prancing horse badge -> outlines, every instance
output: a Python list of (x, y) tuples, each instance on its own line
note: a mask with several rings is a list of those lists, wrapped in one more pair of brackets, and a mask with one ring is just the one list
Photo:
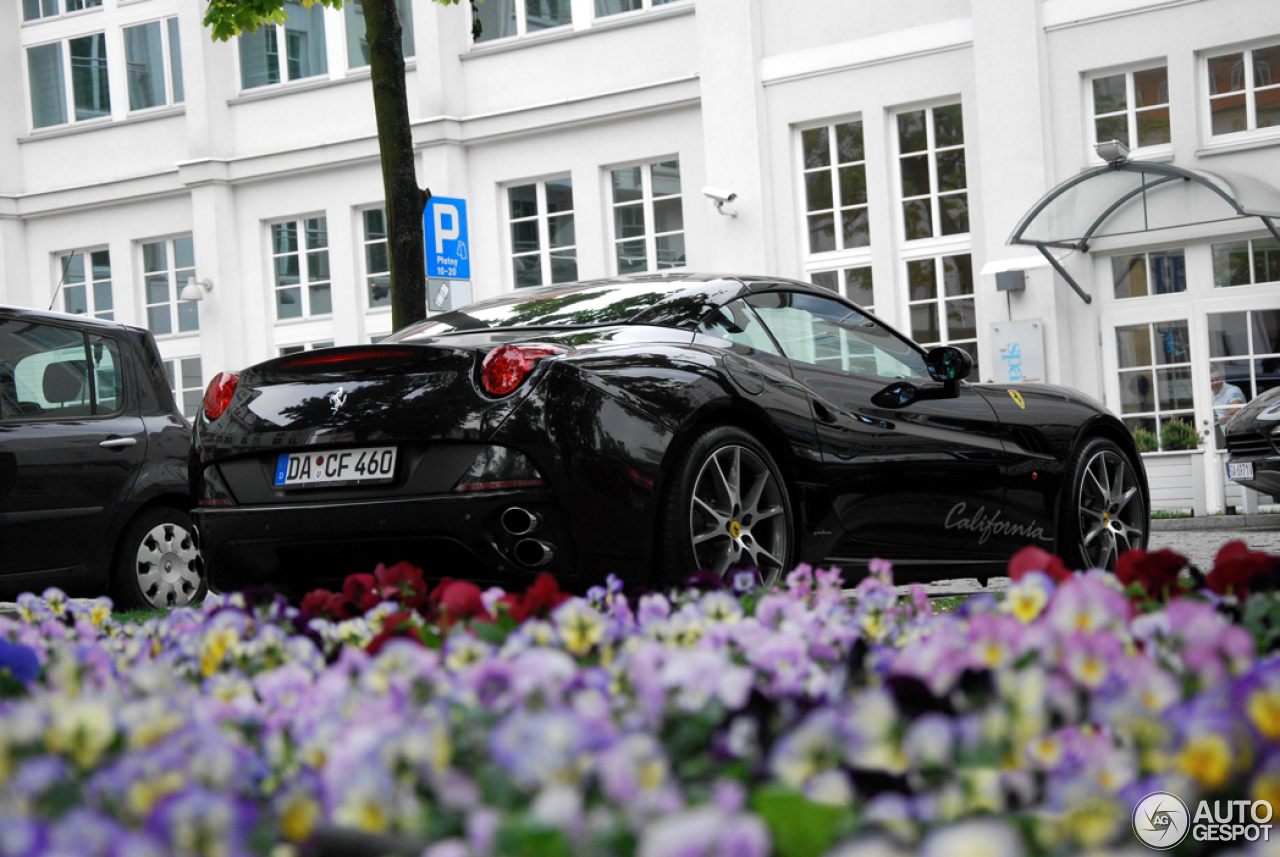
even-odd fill
[(330, 394), (328, 398), (331, 404), (332, 414), (336, 414), (344, 404), (346, 400), (346, 394), (343, 387), (339, 387), (338, 390)]

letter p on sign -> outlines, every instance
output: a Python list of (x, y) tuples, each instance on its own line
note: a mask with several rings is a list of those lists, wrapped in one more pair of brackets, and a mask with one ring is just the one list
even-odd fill
[[(434, 213), (435, 253), (444, 254), (444, 241), (456, 241), (460, 235), (459, 214), (457, 207), (447, 203), (438, 203), (433, 207)], [(446, 220), (449, 225), (445, 226)]]

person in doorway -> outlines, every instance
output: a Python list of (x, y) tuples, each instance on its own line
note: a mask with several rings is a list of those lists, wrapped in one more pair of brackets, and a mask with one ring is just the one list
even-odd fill
[(1215, 417), (1215, 431), (1216, 445), (1218, 449), (1225, 449), (1225, 440), (1223, 428), (1231, 418), (1245, 403), (1245, 397), (1239, 387), (1225, 382), (1220, 368), (1214, 366), (1210, 371), (1210, 385), (1213, 392), (1213, 402)]

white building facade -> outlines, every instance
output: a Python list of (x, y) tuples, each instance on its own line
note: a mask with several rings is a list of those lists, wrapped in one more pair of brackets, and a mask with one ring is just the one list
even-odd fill
[[(1142, 202), (1183, 215), (1093, 238), (1085, 251), (1055, 248), (1052, 255), (1092, 301), (1084, 301), (1033, 247), (1006, 244), (1014, 228), (1054, 186), (1103, 162), (1093, 148), (1098, 139), (1124, 139), (1135, 159), (1280, 184), (1280, 5), (1264, 0), (488, 0), (474, 7), (402, 0), (412, 130), (420, 185), (468, 202), (473, 297), (480, 300), (531, 285), (663, 269), (774, 274), (837, 288), (922, 344), (956, 344), (975, 353), (980, 380), (1042, 380), (1090, 393), (1161, 447), (1147, 458), (1156, 506), (1214, 511), (1257, 503), (1222, 479), (1209, 374), (1216, 367), (1250, 399), (1280, 382), (1280, 246), (1259, 217), (1200, 218), (1195, 198), (1153, 193)], [(102, 315), (152, 328), (189, 417), (211, 376), (297, 349), (375, 341), (391, 331), (381, 178), (360, 9), (287, 6), (290, 21), (223, 44), (211, 41), (197, 0), (5, 0), (0, 3), (0, 76), (22, 84), (0, 90), (0, 302)], [(1202, 445), (1187, 451), (1160, 429), (1174, 419), (1194, 427)], [(177, 298), (189, 276), (212, 286), (198, 303)], [(707, 185), (738, 195), (720, 211), (701, 191)]]

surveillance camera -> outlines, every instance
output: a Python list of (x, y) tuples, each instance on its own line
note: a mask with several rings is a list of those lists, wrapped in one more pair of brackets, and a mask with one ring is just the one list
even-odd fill
[(702, 193), (709, 199), (716, 203), (721, 204), (728, 202), (732, 202), (738, 197), (736, 193), (718, 188), (707, 186), (702, 189)]

